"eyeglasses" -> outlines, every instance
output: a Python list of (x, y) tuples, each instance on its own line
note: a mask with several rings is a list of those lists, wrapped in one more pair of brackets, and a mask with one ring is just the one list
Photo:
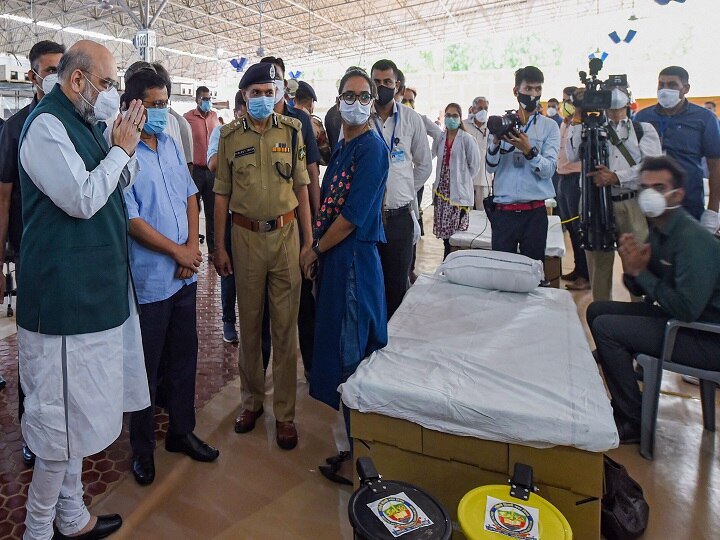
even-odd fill
[(169, 104), (169, 100), (161, 100), (151, 101), (143, 100), (143, 104), (144, 104), (146, 108), (150, 108), (163, 109), (167, 108)]
[(200, 99), (201, 101), (210, 102), (212, 99), (212, 97), (201, 97)]
[(402, 104), (414, 104), (415, 100), (413, 99), (403, 99), (402, 102)]
[(367, 105), (371, 102), (373, 95), (369, 92), (361, 92), (360, 94), (356, 94), (351, 91), (346, 91), (339, 96), (346, 104), (351, 105), (357, 100), (362, 105)]
[(81, 70), (82, 72), (97, 78), (101, 82), (101, 86), (103, 86), (103, 90), (109, 90), (113, 87), (116, 91), (120, 89), (119, 82), (109, 79), (103, 78), (89, 71)]
[(456, 113), (447, 113), (443, 116), (445, 116), (445, 118), (450, 118), (459, 119), (460, 117), (460, 115)]

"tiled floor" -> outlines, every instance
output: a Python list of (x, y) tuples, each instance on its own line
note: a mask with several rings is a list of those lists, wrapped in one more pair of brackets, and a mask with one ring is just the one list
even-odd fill
[[(0, 393), (0, 539), (19, 538), (23, 528), (25, 499), (31, 476), (31, 470), (26, 469), (20, 456), (21, 434), (17, 418), (17, 348), (15, 334), (0, 340), (0, 372), (7, 382), (7, 386)], [(200, 337), (197, 378), (196, 405), (198, 409), (202, 408), (219, 390), (237, 377), (237, 348), (222, 341), (222, 330), (220, 322), (220, 287), (214, 269), (204, 261), (198, 291), (198, 332)], [(104, 493), (129, 473), (131, 456), (128, 439), (127, 421), (119, 439), (106, 450), (84, 460), (83, 481), (86, 488), (86, 503), (91, 504), (96, 497)], [(167, 414), (159, 409), (157, 428), (158, 439), (162, 441), (167, 425)], [(15, 325), (5, 318), (5, 308), (1, 308), (3, 323), (0, 327), (0, 333)]]
[[(93, 513), (121, 512), (125, 525), (113, 538), (166, 540), (187, 539), (352, 539), (347, 519), (347, 503), (352, 490), (329, 483), (317, 473), (317, 465), (343, 442), (344, 428), (338, 414), (308, 396), (308, 388), (299, 369), (297, 422), (300, 435), (299, 448), (288, 453), (275, 446), (271, 401), (272, 380), (267, 381), (266, 414), (253, 432), (237, 436), (231, 428), (239, 403), (236, 357), (237, 349), (222, 342), (219, 319), (219, 286), (213, 270), (203, 266), (198, 296), (198, 319), (200, 339), (200, 359), (198, 373), (198, 434), (222, 450), (218, 462), (202, 465), (158, 448), (156, 452), (157, 479), (151, 487), (139, 487), (128, 473), (129, 448), (126, 432), (106, 451), (85, 461), (84, 479)], [(643, 538), (653, 540), (691, 540), (716, 538), (720, 523), (717, 510), (720, 506), (720, 460), (718, 456), (718, 435), (703, 431), (697, 390), (670, 373), (663, 382), (655, 461), (649, 462), (639, 457), (636, 446), (623, 446), (609, 454), (628, 467), (629, 473), (641, 483), (651, 508), (650, 526)], [(8, 387), (0, 393), (0, 540), (21, 535), (25, 495), (31, 472), (25, 469), (19, 457), (20, 435), (16, 419), (17, 394), (15, 337), (11, 335), (0, 341), (0, 371), (8, 380)], [(442, 244), (427, 234), (420, 243), (418, 253), (418, 272), (433, 272), (442, 257)], [(590, 299), (590, 293), (573, 293), (582, 319)], [(628, 299), (619, 281), (614, 293), (617, 299)], [(426, 231), (431, 231), (431, 211), (425, 212)], [(566, 257), (563, 270), (568, 271), (571, 261)], [(0, 319), (0, 337), (4, 329)]]

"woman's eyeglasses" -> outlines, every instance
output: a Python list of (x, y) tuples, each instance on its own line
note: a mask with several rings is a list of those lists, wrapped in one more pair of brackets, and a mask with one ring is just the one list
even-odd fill
[(348, 91), (341, 94), (340, 97), (346, 104), (351, 105), (357, 100), (362, 105), (368, 105), (372, 100), (372, 94), (369, 92), (361, 92), (360, 94), (356, 94), (352, 91)]

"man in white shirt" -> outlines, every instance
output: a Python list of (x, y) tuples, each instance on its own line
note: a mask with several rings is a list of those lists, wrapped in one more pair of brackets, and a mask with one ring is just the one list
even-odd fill
[[(608, 139), (609, 167), (599, 166), (596, 172), (590, 173), (596, 186), (611, 186), (611, 195), (613, 203), (613, 210), (618, 238), (625, 234), (632, 234), (639, 243), (643, 243), (648, 236), (648, 228), (647, 221), (638, 204), (637, 198), (642, 161), (647, 157), (663, 155), (659, 135), (651, 123), (635, 122), (629, 119), (628, 112), (630, 100), (627, 86), (610, 87), (612, 94), (612, 107), (607, 111), (608, 121)], [(593, 251), (586, 252), (594, 301), (605, 300), (612, 300), (612, 281), (615, 252)], [(572, 125), (569, 143), (566, 147), (567, 156), (570, 161), (579, 161), (581, 157), (581, 144), (582, 124)], [(580, 114), (584, 90), (579, 88), (575, 95), (576, 116)]]
[(127, 221), (122, 190), (130, 186), (138, 166), (134, 155), (144, 123), (144, 109), (140, 101), (131, 102), (125, 115), (118, 116), (104, 135), (97, 123), (110, 121), (119, 107), (116, 63), (110, 51), (96, 42), (80, 41), (69, 49), (58, 65), (59, 83), (37, 106), (27, 120), (20, 140), (19, 157), (25, 225), (21, 254), (24, 263), (20, 270), (17, 317), (20, 378), (26, 395), (22, 429), (27, 444), (37, 457), (28, 495), (25, 540), (46, 540), (53, 537), (53, 517), (57, 526), (56, 540), (70, 537), (103, 538), (121, 527), (120, 515), (92, 517), (83, 503), (82, 458), (107, 448), (121, 433), (123, 412), (142, 410), (150, 404), (137, 308), (132, 290), (128, 260)]
[(399, 88), (398, 68), (391, 60), (381, 60), (372, 65), (371, 76), (378, 88), (378, 96), (374, 104), (370, 125), (383, 139), (389, 150), (390, 166), (383, 209), (383, 217), (387, 242), (379, 247), (384, 276), (388, 318), (397, 310), (409, 286), (409, 278), (418, 213), (416, 209), (418, 192), (432, 172), (431, 154), (423, 119), (411, 108), (399, 104), (393, 99)]
[(470, 116), (462, 122), (467, 132), (474, 137), (477, 143), (481, 158), (480, 169), (473, 179), (475, 209), (483, 209), (482, 201), (485, 197), (489, 196), (490, 192), (491, 178), (486, 177), (486, 157), (488, 141), (488, 132), (486, 123), (488, 116), (489, 101), (484, 96), (478, 96), (473, 101), (470, 111)]

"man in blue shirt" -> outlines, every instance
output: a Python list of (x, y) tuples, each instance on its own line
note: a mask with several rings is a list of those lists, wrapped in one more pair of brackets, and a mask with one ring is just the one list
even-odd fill
[(125, 194), (129, 220), (130, 247), (130, 263), (140, 309), (140, 323), (151, 404), (147, 409), (131, 413), (130, 440), (133, 452), (132, 470), (136, 481), (143, 486), (154, 481), (154, 409), (159, 374), (168, 382), (169, 392), (167, 399), (169, 426), (165, 444), (166, 450), (183, 453), (198, 461), (214, 461), (220, 453), (194, 435), (195, 421), (194, 400), (198, 345), (196, 318), (197, 273), (202, 259), (199, 249), (199, 211), (196, 197), (197, 189), (188, 171), (185, 161), (174, 140), (163, 132), (167, 124), (168, 98), (165, 79), (153, 71), (141, 70), (127, 81), (123, 102), (126, 106), (134, 99), (142, 99), (148, 115), (136, 153), (140, 169), (136, 182)]
[(487, 147), (487, 172), (494, 172), (494, 209), (489, 213), (492, 229), (492, 250), (519, 253), (537, 260), (544, 260), (547, 236), (547, 218), (544, 201), (555, 196), (552, 179), (555, 172), (560, 143), (559, 129), (555, 121), (537, 112), (545, 76), (537, 67), (527, 66), (516, 71), (514, 93), (520, 105), (517, 112), (523, 127), (507, 134), (500, 140), (496, 135)]
[[(713, 233), (719, 228), (718, 209), (720, 202), (720, 130), (716, 116), (709, 110), (689, 102), (685, 97), (690, 89), (688, 72), (680, 66), (670, 66), (660, 72), (658, 80), (658, 105), (638, 111), (635, 120), (639, 122), (649, 122), (655, 127), (660, 137), (664, 153), (674, 158), (686, 172), (687, 177), (683, 207), (705, 227)], [(707, 210), (705, 207), (702, 162), (704, 156), (707, 160), (709, 183), (709, 194)]]

